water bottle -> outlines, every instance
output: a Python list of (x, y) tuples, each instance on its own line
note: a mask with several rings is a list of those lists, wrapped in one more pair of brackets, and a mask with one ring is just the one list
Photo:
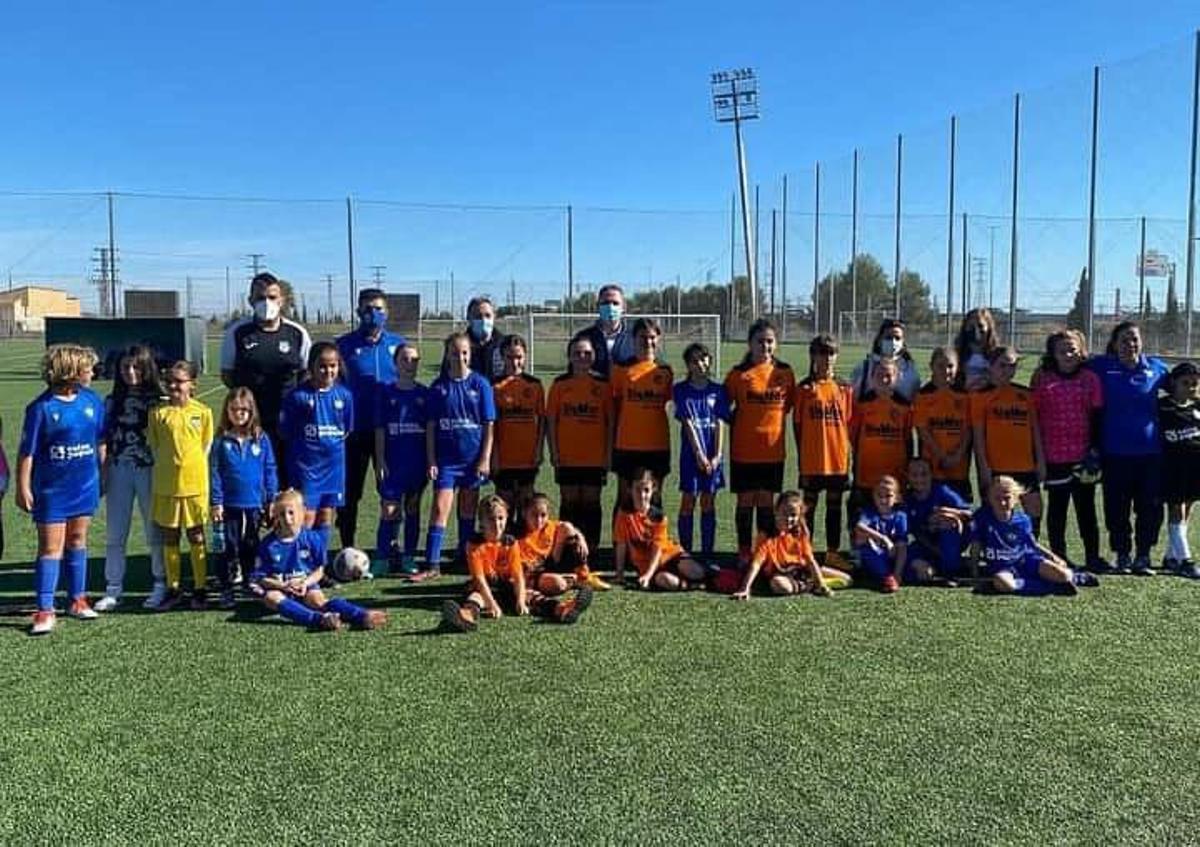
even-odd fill
[(220, 554), (224, 552), (225, 544), (225, 527), (223, 521), (214, 521), (212, 525), (212, 538), (211, 549), (213, 553)]

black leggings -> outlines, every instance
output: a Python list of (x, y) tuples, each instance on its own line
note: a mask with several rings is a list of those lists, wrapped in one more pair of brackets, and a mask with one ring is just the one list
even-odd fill
[(1074, 502), (1076, 517), (1085, 554), (1085, 563), (1091, 563), (1099, 557), (1099, 531), (1095, 499), (1096, 484), (1083, 484), (1073, 477), (1068, 482), (1047, 486), (1047, 497), (1046, 520), (1050, 549), (1061, 558), (1067, 558), (1066, 533), (1069, 505)]
[[(827, 551), (837, 551), (841, 549), (843, 492), (825, 489), (825, 496), (824, 529)], [(811, 538), (815, 539), (813, 528), (814, 516), (821, 492), (820, 490), (804, 490), (803, 495), (806, 508), (805, 519)]]

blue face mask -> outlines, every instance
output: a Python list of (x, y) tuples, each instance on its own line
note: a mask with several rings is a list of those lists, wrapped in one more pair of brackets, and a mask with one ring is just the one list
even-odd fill
[(371, 307), (372, 308), (365, 308), (359, 311), (359, 317), (360, 327), (369, 332), (371, 332), (382, 329), (386, 325), (387, 317), (387, 312), (383, 309)]
[(481, 340), (490, 337), (494, 324), (493, 319), (489, 318), (472, 318), (469, 322), (469, 326), (471, 335), (478, 340)]
[(598, 310), (600, 319), (607, 322), (614, 323), (620, 320), (623, 313), (623, 309), (621, 305), (610, 303), (601, 303)]

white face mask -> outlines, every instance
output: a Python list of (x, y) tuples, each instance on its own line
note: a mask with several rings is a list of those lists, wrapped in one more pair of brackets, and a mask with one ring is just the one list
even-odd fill
[(262, 299), (254, 302), (252, 305), (255, 317), (260, 321), (273, 321), (280, 316), (280, 305), (278, 301), (267, 299)]
[(887, 337), (880, 340), (880, 350), (883, 355), (890, 358), (898, 355), (904, 347), (903, 340), (892, 337)]

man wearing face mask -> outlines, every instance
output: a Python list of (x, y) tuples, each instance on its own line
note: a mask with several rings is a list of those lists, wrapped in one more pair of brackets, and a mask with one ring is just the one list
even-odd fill
[(594, 370), (606, 377), (610, 376), (612, 365), (627, 365), (635, 359), (634, 340), (623, 321), (625, 302), (622, 288), (616, 284), (608, 284), (600, 288), (598, 295), (598, 320), (583, 333), (591, 340), (595, 353)]
[(468, 331), (471, 347), (470, 368), (494, 383), (504, 377), (504, 368), (503, 345), (507, 337), (494, 330), (495, 308), (489, 297), (478, 296), (471, 299), (467, 307)]
[[(386, 329), (388, 315), (386, 293), (376, 287), (359, 291), (357, 308), (358, 328), (338, 338), (336, 343), (343, 362), (343, 380), (352, 393), (354, 402), (354, 428), (346, 441), (346, 489), (345, 504), (338, 512), (337, 523), (343, 548), (355, 546), (358, 505), (363, 495), (367, 470), (374, 457), (376, 418), (376, 400), (381, 390), (395, 381), (397, 375), (394, 360), (395, 351), (406, 343), (404, 337)], [(379, 557), (387, 557), (387, 551), (378, 551)]]
[(284, 395), (296, 385), (306, 366), (311, 342), (308, 332), (303, 326), (282, 316), (287, 303), (279, 279), (267, 271), (255, 276), (251, 282), (248, 300), (252, 308), (252, 315), (234, 322), (228, 328), (222, 342), (220, 361), (222, 380), (227, 387), (248, 387), (254, 395), (259, 411), (262, 427), (272, 440), (277, 462), (283, 467), (286, 445), (279, 436), (279, 413)]

